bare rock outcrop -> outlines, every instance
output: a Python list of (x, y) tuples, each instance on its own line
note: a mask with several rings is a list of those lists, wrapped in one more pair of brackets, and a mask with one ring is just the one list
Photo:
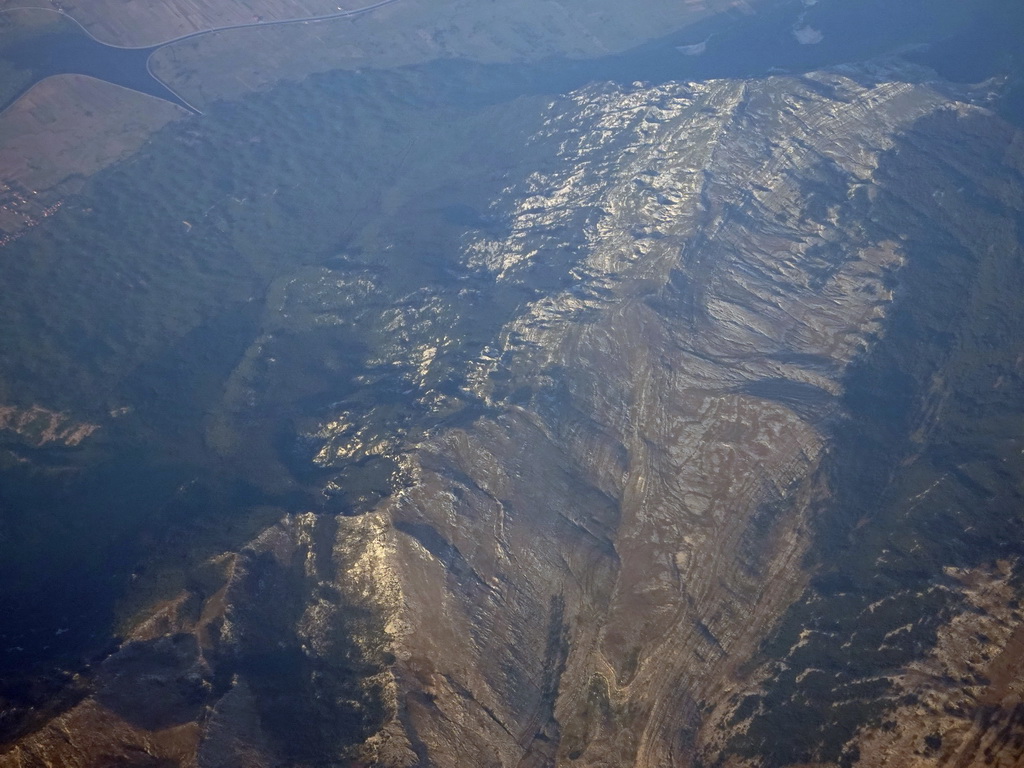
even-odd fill
[(897, 234), (870, 227), (875, 168), (903, 131), (935, 111), (969, 114), (974, 109), (924, 86), (898, 82), (861, 83), (835, 74), (745, 83), (721, 82), (647, 89), (591, 89), (552, 113), (550, 133), (562, 141), (564, 167), (510, 193), (511, 236), (469, 245), (470, 259), (503, 280), (518, 280), (565, 253), (580, 252), (566, 289), (533, 304), (512, 324), (480, 368), (475, 387), (500, 414), (436, 434), (411, 454), (413, 486), (386, 503), (396, 547), (387, 571), (402, 587), (396, 655), (397, 715), (388, 730), (403, 734), (423, 765), (688, 765), (702, 709), (717, 700), (806, 582), (800, 565), (812, 516), (829, 501), (830, 488), (819, 470), (847, 365), (883, 331), (894, 276), (905, 259)]
[[(350, 516), (289, 514), (242, 549), (210, 561), (206, 584), (157, 609), (97, 672), (92, 695), (0, 757), (0, 766), (103, 765), (103, 757), (140, 749), (158, 765), (253, 766), (375, 765), (380, 766), (691, 766), (697, 761), (766, 765), (774, 759), (760, 741), (741, 754), (732, 738), (758, 732), (744, 703), (767, 691), (782, 662), (761, 647), (785, 617), (802, 633), (791, 606), (816, 594), (807, 556), (845, 485), (836, 482), (837, 427), (850, 419), (852, 371), (894, 331), (902, 276), (917, 255), (906, 235), (935, 225), (932, 201), (961, 184), (967, 171), (941, 156), (955, 130), (999, 123), (984, 109), (892, 68), (748, 80), (591, 87), (551, 104), (544, 130), (531, 140), (559, 144), (556, 162), (510, 188), (490, 208), (502, 231), (467, 238), (462, 256), (465, 272), (499, 286), (554, 285), (525, 303), (479, 357), (434, 427), (384, 442), (365, 436), (342, 408), (308, 436), (323, 467), (352, 456), (387, 456), (404, 478), (401, 489)], [(896, 682), (915, 692), (936, 676), (961, 674), (948, 649), (972, 646), (981, 631), (1002, 649), (971, 696), (1018, 723), (1017, 670), (1009, 654), (1018, 642), (1006, 570), (947, 571), (973, 603), (986, 604), (993, 627), (955, 619)], [(420, 310), (388, 314), (388, 331), (418, 353), (407, 364), (409, 385), (428, 388), (440, 346), (427, 340), (442, 313), (425, 300)], [(996, 248), (1011, 241), (976, 209), (952, 210), (948, 214), (964, 254), (996, 273)], [(935, 387), (907, 422), (928, 435), (943, 400), (941, 374), (967, 366), (932, 360), (927, 347), (919, 378)], [(866, 720), (857, 735), (863, 760), (882, 760), (921, 729), (876, 730)], [(998, 126), (985, 151), (1003, 154), (1004, 176), (1020, 181), (1020, 140)], [(61, 739), (71, 718), (87, 719), (103, 749)], [(174, 692), (157, 707), (125, 681), (140, 678)], [(1019, 188), (1004, 178), (986, 189), (1019, 214)], [(946, 713), (941, 732), (972, 733), (968, 714)], [(922, 160), (891, 170), (909, 135)], [(235, 374), (249, 386), (261, 369), (247, 359)], [(933, 187), (922, 188), (914, 169), (927, 167)], [(166, 673), (155, 678), (137, 666), (150, 663)], [(943, 734), (937, 755), (955, 750)], [(918, 703), (939, 711), (945, 698)]]

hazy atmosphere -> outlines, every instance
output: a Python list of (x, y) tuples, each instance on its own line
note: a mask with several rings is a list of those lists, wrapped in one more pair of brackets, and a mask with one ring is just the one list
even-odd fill
[(0, 768), (919, 768), (1024, 766), (1024, 4), (1014, 0), (283, 0), (0, 0)]

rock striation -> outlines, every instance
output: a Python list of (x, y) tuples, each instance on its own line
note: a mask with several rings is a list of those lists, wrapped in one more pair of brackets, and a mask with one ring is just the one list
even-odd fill
[[(558, 146), (554, 162), (513, 183), (487, 213), (503, 227), (467, 236), (460, 259), (462, 272), (514, 293), (542, 284), (466, 368), (437, 425), (367, 449), (352, 446), (359, 429), (343, 408), (306, 435), (321, 466), (357, 455), (386, 456), (403, 478), (400, 489), (349, 516), (290, 514), (240, 550), (212, 560), (191, 589), (153, 612), (96, 671), (92, 694), (0, 756), (0, 766), (95, 765), (296, 766), (610, 766), (770, 765), (783, 748), (757, 736), (760, 705), (812, 626), (799, 607), (817, 598), (823, 615), (844, 608), (812, 575), (826, 527), (886, 532), (884, 517), (843, 522), (855, 482), (836, 469), (836, 460), (866, 447), (848, 432), (861, 376), (922, 300), (906, 280), (922, 257), (913, 240), (949, 205), (946, 227), (957, 233), (964, 279), (1003, 271), (1008, 286), (1020, 281), (1020, 239), (1004, 212), (1020, 214), (1024, 142), (966, 94), (925, 82), (917, 70), (882, 66), (746, 81), (592, 86), (552, 102), (534, 142)], [(962, 650), (988, 655), (990, 681), (970, 690), (977, 708), (992, 703), (1019, 725), (1013, 564), (1007, 559), (969, 571), (943, 560), (936, 571), (989, 614), (976, 624), (969, 611), (936, 615), (949, 624), (914, 648), (883, 707), (915, 706), (928, 738), (941, 729), (934, 755), (974, 757), (963, 750), (1014, 749), (1016, 735), (979, 728), (968, 711), (938, 714), (958, 689)], [(430, 299), (418, 310), (385, 314), (402, 346), (418, 350), (405, 376), (433, 404), (438, 352)], [(933, 357), (925, 344), (918, 378), (936, 388), (906, 406), (905, 431), (934, 434), (944, 372), (972, 370), (966, 358)], [(855, 723), (844, 759), (884, 765), (919, 735), (917, 725), (877, 731), (868, 715)], [(960, 135), (980, 142), (962, 162), (948, 154)], [(248, 359), (237, 377), (252, 385), (260, 368)], [(986, 199), (955, 195), (968, 184), (986, 188)], [(991, 307), (978, 305), (959, 318), (960, 328)], [(977, 475), (998, 496), (1007, 480)], [(999, 386), (1018, 387), (1020, 360)], [(936, 677), (953, 679), (946, 690), (926, 694)], [(992, 356), (1006, 357), (1006, 338), (994, 339)], [(984, 218), (991, 197), (1005, 210)], [(897, 493), (889, 506), (909, 509)]]
[(906, 257), (898, 235), (869, 227), (877, 165), (910, 126), (935, 111), (972, 111), (929, 87), (905, 82), (860, 82), (837, 73), (798, 78), (588, 90), (553, 108), (546, 139), (561, 141), (562, 167), (509, 192), (510, 236), (470, 243), (467, 257), (502, 281), (518, 281), (560, 259), (569, 264), (565, 289), (531, 304), (506, 330), (474, 378), (474, 388), (500, 415), (434, 435), (410, 455), (414, 482), (379, 511), (392, 521), (395, 557), (381, 570), (402, 585), (395, 642), (396, 715), (384, 732), (407, 751), (374, 758), (381, 764), (492, 765), (688, 765), (703, 709), (716, 700), (806, 582), (800, 562), (810, 542), (809, 525), (831, 495), (821, 467), (847, 366), (883, 331), (895, 277)]

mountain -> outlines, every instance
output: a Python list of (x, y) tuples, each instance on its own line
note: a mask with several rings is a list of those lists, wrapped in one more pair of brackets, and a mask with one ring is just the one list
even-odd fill
[(528, 160), (481, 209), (452, 209), (462, 232), (443, 283), (393, 299), (389, 276), (356, 257), (291, 273), (269, 303), (280, 307), (231, 372), (220, 427), (261, 455), (259, 400), (283, 396), (299, 369), (327, 365), (338, 338), (321, 329), (352, 327), (372, 346), (373, 370), (392, 370), (418, 403), (400, 424), (381, 398), (366, 409), (339, 400), (289, 423), (315, 484), (341, 506), (290, 510), (197, 566), (180, 591), (143, 610), (114, 650), (78, 681), (75, 696), (12, 741), (0, 766), (537, 766), (1014, 765), (1024, 759), (1021, 623), (1023, 305), (1024, 142), (1018, 130), (991, 111), (992, 88), (954, 85), (907, 61), (883, 60), (795, 75), (648, 84), (594, 83), (536, 105), (523, 151)]
[[(559, 4), (465, 5), (466, 15), (397, 4), (380, 15), (201, 36), (164, 49), (156, 67), (205, 111), (160, 127), (127, 159), (70, 185), (60, 205), (4, 246), (0, 321), (0, 768), (308, 768), (334, 766), (741, 768), (788, 766), (1011, 766), (1024, 764), (1024, 303), (1024, 176), (1019, 39), (1023, 11), (1006, 2), (774, 2), (656, 5), (634, 24)], [(659, 24), (656, 12), (695, 24), (626, 51)]]

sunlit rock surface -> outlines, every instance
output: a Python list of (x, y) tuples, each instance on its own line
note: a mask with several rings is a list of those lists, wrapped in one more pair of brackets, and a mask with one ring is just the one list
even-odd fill
[[(598, 84), (552, 103), (537, 141), (558, 143), (557, 162), (511, 184), (489, 211), (503, 231), (467, 235), (462, 256), (466, 274), (502, 285), (554, 285), (524, 306), (468, 367), (457, 391), (436, 392), (437, 360), (457, 353), (437, 327), (459, 302), (424, 294), (381, 311), (373, 276), (343, 286), (309, 274), (301, 300), (270, 292), (279, 313), (266, 329), (303, 328), (297, 309), (366, 301), (394, 342), (375, 347), (445, 418), (426, 433), (400, 433), (383, 442), (343, 408), (303, 434), (317, 467), (329, 469), (353, 458), (385, 457), (401, 482), (381, 501), (351, 506), (352, 516), (290, 515), (239, 551), (216, 558), (181, 599), (159, 607), (97, 671), (93, 693), (0, 758), (0, 765), (103, 765), (294, 766), (344, 764), (391, 766), (608, 766), (771, 765), (779, 762), (752, 703), (789, 666), (761, 647), (783, 621), (794, 627), (796, 651), (818, 630), (783, 617), (803, 600), (827, 606), (835, 594), (810, 581), (822, 528), (846, 494), (833, 461), (851, 415), (850, 372), (897, 335), (896, 309), (911, 317), (928, 301), (920, 366), (908, 370), (931, 395), (901, 404), (919, 447), (939, 440), (935, 412), (968, 377), (972, 360), (937, 351), (947, 335), (992, 312), (971, 280), (1002, 273), (1007, 295), (1021, 282), (1017, 225), (1003, 213), (1021, 213), (1021, 138), (979, 106), (901, 71), (882, 68), (757, 80), (623, 87)], [(996, 656), (1017, 643), (1012, 559), (974, 570), (937, 568), (971, 604), (989, 606), (974, 641), (968, 613), (935, 614), (950, 625), (911, 649), (918, 661), (896, 664), (891, 679), (903, 692), (927, 689), (929, 676), (961, 674), (953, 647)], [(953, 294), (978, 298), (956, 314), (941, 306), (945, 293), (923, 299), (903, 278), (921, 256), (914, 239), (932, 229), (958, 240)], [(875, 732), (865, 716), (859, 754), (878, 766), (932, 724)], [(984, 348), (1007, 404), (1020, 389), (1020, 364), (1005, 331)], [(269, 364), (257, 343), (234, 374), (230, 391), (243, 409)], [(943, 735), (933, 754), (971, 754), (969, 713), (939, 717)], [(1005, 661), (1005, 682), (978, 683), (971, 701), (1013, 710), (1019, 669)], [(177, 692), (162, 708), (151, 709), (123, 682), (148, 662), (156, 669), (139, 677)], [(950, 695), (938, 691), (909, 704), (897, 694), (884, 705), (910, 707), (924, 722)], [(1004, 481), (977, 470), (975, 482), (1010, 500)], [(73, 717), (88, 725), (93, 741), (63, 739)], [(884, 531), (885, 519), (866, 518), (840, 530)], [(950, 153), (963, 134), (976, 143), (961, 164)], [(910, 493), (891, 496), (885, 509), (906, 509)], [(331, 325), (331, 312), (316, 310), (311, 326)], [(1009, 310), (1006, 328), (1016, 329), (1020, 310)]]
[(13, 406), (0, 406), (0, 430), (9, 431), (34, 447), (40, 447), (47, 444), (54, 443), (69, 447), (77, 446), (91, 435), (98, 429), (98, 425), (74, 421), (68, 415), (52, 411), (39, 406), (28, 408), (20, 408)]
[(388, 570), (402, 582), (401, 627), (395, 646), (398, 714), (389, 729), (404, 734), (419, 760), (439, 764), (688, 764), (702, 704), (714, 698), (805, 584), (800, 565), (811, 515), (830, 498), (818, 470), (846, 365), (883, 330), (893, 276), (905, 258), (896, 232), (882, 235), (869, 226), (873, 171), (904, 129), (934, 110), (969, 110), (927, 87), (895, 82), (861, 84), (836, 74), (745, 83), (725, 82), (632, 89), (593, 88), (552, 109), (549, 138), (561, 142), (564, 166), (510, 190), (511, 237), (470, 243), (468, 257), (504, 280), (523, 280), (567, 252), (581, 252), (562, 291), (525, 309), (482, 365), (474, 386), (501, 414), (434, 436), (413, 455), (415, 482), (385, 505), (394, 522), (395, 558)]
[[(944, 765), (960, 761), (1007, 765), (1019, 764), (1024, 745), (1024, 646), (1018, 587), (1012, 584), (1012, 567), (1002, 560), (990, 568), (967, 570), (949, 569), (953, 589), (962, 593), (963, 607), (939, 630), (937, 644), (923, 659), (912, 662), (894, 678), (895, 690), (904, 703), (888, 713), (879, 727), (867, 728), (858, 736), (860, 764), (869, 765)], [(897, 643), (902, 633), (898, 629), (886, 639)]]

